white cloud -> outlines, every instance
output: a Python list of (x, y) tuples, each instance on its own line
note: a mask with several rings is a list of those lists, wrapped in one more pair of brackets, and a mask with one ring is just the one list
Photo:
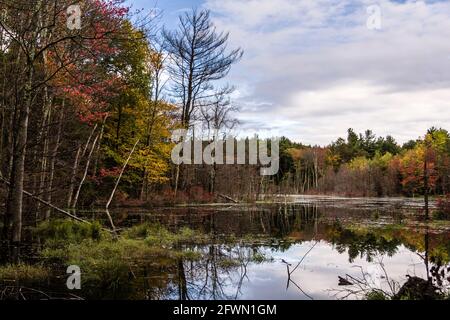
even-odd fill
[(213, 10), (215, 22), (220, 30), (230, 30), (232, 46), (242, 46), (246, 52), (242, 62), (232, 70), (230, 81), (243, 89), (237, 99), (243, 110), (241, 115), (247, 128), (256, 130), (262, 127), (270, 134), (283, 134), (303, 142), (325, 144), (345, 134), (347, 127), (353, 127), (361, 131), (369, 128), (380, 134), (392, 134), (401, 141), (420, 136), (432, 125), (450, 128), (450, 40), (450, 2), (438, 2), (408, 1), (404, 3), (381, 0), (377, 2), (381, 7), (382, 29), (378, 31), (368, 30), (366, 26), (367, 14), (366, 9), (374, 1), (338, 0), (319, 1), (299, 0), (206, 0), (205, 6)]

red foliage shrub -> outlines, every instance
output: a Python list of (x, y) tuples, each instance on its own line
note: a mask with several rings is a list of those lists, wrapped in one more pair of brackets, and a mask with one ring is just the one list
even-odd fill
[(214, 195), (199, 186), (197, 186), (189, 189), (189, 198), (191, 202), (198, 203), (209, 203), (214, 201)]

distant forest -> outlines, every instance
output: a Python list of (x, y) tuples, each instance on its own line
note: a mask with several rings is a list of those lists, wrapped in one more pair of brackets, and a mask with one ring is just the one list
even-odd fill
[[(200, 194), (206, 190), (224, 193), (238, 199), (256, 200), (260, 194), (314, 194), (367, 197), (400, 196), (421, 196), (425, 194), (425, 185), (429, 185), (426, 192), (431, 195), (443, 195), (448, 193), (450, 189), (450, 136), (447, 130), (432, 128), (422, 138), (399, 145), (392, 136), (376, 137), (370, 129), (359, 135), (349, 128), (347, 138), (340, 138), (325, 147), (303, 145), (292, 141), (285, 137), (280, 139), (280, 170), (275, 177), (260, 177), (258, 168), (254, 166), (241, 166), (219, 165), (212, 169), (207, 166), (190, 166), (185, 168), (183, 178), (183, 190), (195, 188), (195, 194)], [(214, 186), (211, 186), (211, 174), (215, 175)]]
[(291, 142), (287, 139), (284, 140), (281, 156), (282, 169), (276, 182), (284, 192), (332, 194), (347, 196), (416, 196), (424, 194), (424, 178), (428, 180), (428, 194), (445, 194), (449, 191), (450, 165), (450, 137), (448, 131), (442, 129), (430, 128), (423, 138), (410, 141), (400, 146), (391, 136), (377, 138), (369, 129), (363, 134), (356, 134), (352, 129), (348, 130), (347, 139), (341, 138), (324, 148), (318, 147), (302, 146)]

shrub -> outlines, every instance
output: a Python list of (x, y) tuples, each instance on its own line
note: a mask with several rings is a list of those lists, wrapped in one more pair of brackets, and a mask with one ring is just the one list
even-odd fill
[(365, 295), (365, 299), (368, 300), (388, 300), (389, 298), (382, 292), (378, 290), (372, 290)]

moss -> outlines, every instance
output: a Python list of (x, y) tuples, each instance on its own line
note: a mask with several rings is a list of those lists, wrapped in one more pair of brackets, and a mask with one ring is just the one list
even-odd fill
[(50, 270), (41, 265), (17, 264), (19, 265), (10, 265), (0, 266), (0, 281), (12, 281), (25, 283), (34, 282), (32, 283), (48, 280), (51, 274)]

